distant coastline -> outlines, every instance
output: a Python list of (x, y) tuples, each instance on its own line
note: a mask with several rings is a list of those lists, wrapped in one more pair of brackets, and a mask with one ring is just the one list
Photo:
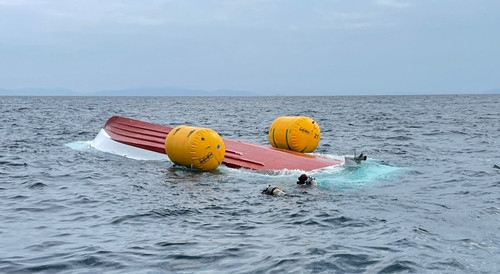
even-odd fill
[(260, 96), (260, 94), (246, 91), (230, 90), (216, 90), (212, 91), (174, 88), (137, 88), (131, 89), (109, 90), (104, 90), (93, 92), (78, 92), (68, 89), (55, 89), (35, 88), (13, 89), (0, 89), (0, 95), (9, 96)]
[[(4, 89), (0, 88), (0, 96), (153, 96), (236, 96), (297, 96), (277, 93), (269, 95), (265, 95), (249, 91), (233, 90), (228, 90), (224, 89), (218, 90), (205, 90), (174, 88), (137, 88), (110, 90), (104, 90), (93, 92), (77, 92), (70, 89), (54, 88), (56, 89), (38, 88)], [(453, 93), (435, 93), (437, 94), (421, 93), (413, 94), (403, 93), (399, 94), (395, 93), (377, 93), (362, 95), (364, 94), (351, 94), (353, 96), (406, 95), (429, 95), (478, 94), (500, 94), (500, 89), (493, 89), (484, 91), (465, 93), (467, 92)], [(352, 96), (349, 94), (344, 93), (336, 94), (312, 94), (308, 92), (300, 96)]]

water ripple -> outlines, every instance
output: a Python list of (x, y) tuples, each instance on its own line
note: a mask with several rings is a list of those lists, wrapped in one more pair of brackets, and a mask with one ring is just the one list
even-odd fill
[[(0, 272), (5, 273), (327, 273), (497, 273), (499, 269), (500, 232), (498, 228), (500, 172), (500, 122), (497, 115), (500, 96), (461, 95), (456, 96), (268, 97), (1, 97), (0, 138)], [(185, 124), (212, 128), (226, 137), (268, 145), (267, 130), (275, 118), (282, 115), (309, 115), (320, 123), (322, 136), (317, 152), (336, 157), (357, 151), (368, 154), (369, 158), (360, 168), (340, 168), (312, 172), (319, 184), (318, 188), (300, 189), (295, 184), (299, 171), (259, 173), (222, 167), (213, 172), (195, 172), (174, 166), (168, 161), (137, 161), (96, 151), (88, 145), (110, 116), (119, 115), (170, 126)], [(280, 186), (288, 193), (287, 197), (272, 197), (259, 193), (268, 184)]]

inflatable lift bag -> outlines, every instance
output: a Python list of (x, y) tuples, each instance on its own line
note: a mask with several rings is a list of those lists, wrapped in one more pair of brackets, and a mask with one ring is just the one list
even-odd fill
[(312, 118), (299, 116), (282, 116), (275, 120), (270, 127), (269, 132), (269, 142), (273, 147), (278, 148), (307, 153), (308, 152), (313, 152), (319, 144), (320, 138), (320, 127)]
[(167, 136), (165, 142), (165, 147), (166, 153), (172, 162), (176, 164), (205, 171), (215, 170), (224, 160), (225, 152), (225, 145), (218, 133), (211, 129), (205, 128), (200, 128), (182, 125), (174, 128)]

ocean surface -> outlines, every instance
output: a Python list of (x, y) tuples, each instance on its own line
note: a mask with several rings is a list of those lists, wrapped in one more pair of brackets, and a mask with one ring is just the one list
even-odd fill
[[(0, 97), (0, 273), (371, 273), (500, 273), (500, 95), (437, 95), (430, 96), (282, 97)], [(231, 169), (222, 166), (212, 172), (198, 172), (175, 166), (171, 162), (135, 160), (99, 151), (89, 146), (108, 118), (117, 115), (169, 126), (186, 125), (212, 128), (223, 137), (268, 145), (268, 129), (274, 119), (286, 115), (310, 116), (320, 124), (321, 140), (315, 153), (332, 156), (350, 155), (354, 150), (368, 154), (368, 160), (358, 167), (335, 167), (310, 173), (320, 185), (305, 189), (295, 186), (300, 170), (264, 172)], [(260, 192), (270, 184), (281, 187), (288, 195), (284, 197), (267, 196)]]

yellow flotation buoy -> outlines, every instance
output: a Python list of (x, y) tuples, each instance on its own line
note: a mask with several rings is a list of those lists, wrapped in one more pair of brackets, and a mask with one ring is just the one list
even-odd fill
[(312, 118), (301, 116), (283, 116), (274, 120), (269, 130), (269, 141), (273, 147), (278, 148), (286, 149), (299, 152), (313, 152), (319, 144), (320, 138), (320, 127)]
[(215, 170), (223, 161), (225, 154), (225, 146), (223, 141), (219, 134), (213, 130), (208, 128), (200, 128), (183, 125), (176, 127), (166, 136), (165, 145), (166, 153), (172, 162), (176, 164), (205, 171)]

